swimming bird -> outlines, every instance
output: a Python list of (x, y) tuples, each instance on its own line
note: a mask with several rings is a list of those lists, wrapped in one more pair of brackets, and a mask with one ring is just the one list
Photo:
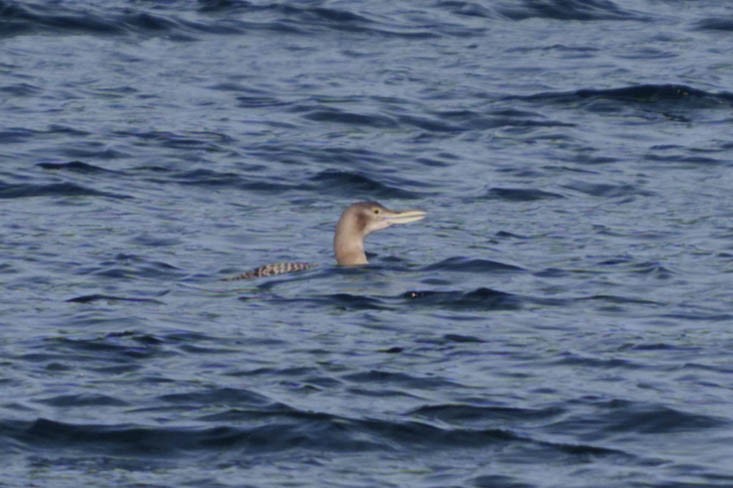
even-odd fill
[[(421, 220), (425, 217), (426, 213), (420, 210), (395, 211), (387, 208), (376, 201), (354, 203), (344, 210), (336, 226), (333, 242), (334, 253), (338, 265), (345, 266), (355, 266), (368, 264), (364, 246), (364, 240), (366, 236), (375, 231), (384, 229), (397, 224), (404, 224)], [(234, 280), (250, 279), (306, 270), (315, 267), (315, 264), (303, 262), (283, 262), (262, 266), (236, 276), (224, 279), (228, 281)]]

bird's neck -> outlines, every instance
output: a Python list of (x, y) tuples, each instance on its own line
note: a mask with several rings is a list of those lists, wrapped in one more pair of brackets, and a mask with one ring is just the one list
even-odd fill
[(337, 226), (336, 232), (334, 238), (334, 252), (338, 265), (349, 266), (368, 264), (364, 248), (364, 242), (362, 234), (352, 225), (350, 225), (342, 219)]

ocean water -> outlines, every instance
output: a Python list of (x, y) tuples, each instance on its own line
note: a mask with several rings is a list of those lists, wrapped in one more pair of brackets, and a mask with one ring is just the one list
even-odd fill
[[(733, 4), (711, 0), (299, 1), (0, 0), (0, 487), (244, 487), (289, 486), (370, 487), (729, 487), (733, 480)], [(359, 200), (376, 200), (392, 208), (426, 210), (426, 220), (378, 232), (367, 239), (368, 267), (337, 268), (331, 252), (332, 229), (344, 206)], [(310, 271), (250, 281), (220, 280), (260, 265), (288, 260), (318, 263)]]

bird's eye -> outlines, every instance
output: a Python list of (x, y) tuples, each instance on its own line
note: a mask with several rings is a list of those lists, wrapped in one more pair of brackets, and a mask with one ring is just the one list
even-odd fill
[(380, 213), (380, 209), (378, 208), (374, 208), (373, 211), (374, 214), (377, 215)]

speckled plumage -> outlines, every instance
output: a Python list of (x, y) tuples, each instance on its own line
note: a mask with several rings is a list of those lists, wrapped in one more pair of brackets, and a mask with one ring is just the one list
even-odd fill
[(225, 281), (244, 280), (264, 277), (307, 270), (316, 267), (316, 264), (301, 262), (281, 262), (279, 263), (269, 264), (254, 269), (236, 276), (224, 278)]

